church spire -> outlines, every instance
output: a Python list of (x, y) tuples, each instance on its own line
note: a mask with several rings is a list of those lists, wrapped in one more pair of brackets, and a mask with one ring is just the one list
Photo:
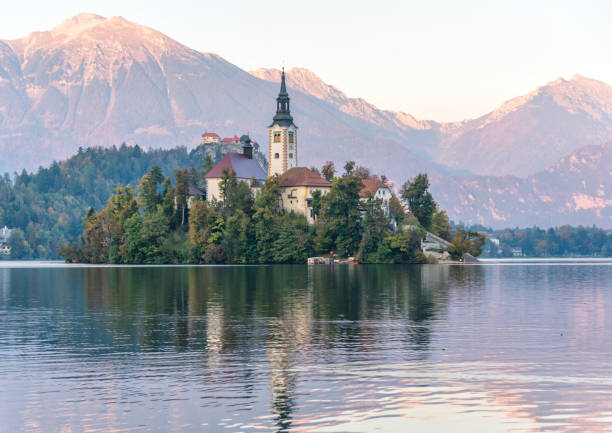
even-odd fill
[(274, 123), (276, 123), (280, 126), (288, 126), (293, 123), (293, 118), (290, 113), (290, 99), (287, 92), (285, 78), (284, 66), (281, 73), (281, 85), (279, 94), (277, 98), (277, 110), (276, 114), (273, 119)]

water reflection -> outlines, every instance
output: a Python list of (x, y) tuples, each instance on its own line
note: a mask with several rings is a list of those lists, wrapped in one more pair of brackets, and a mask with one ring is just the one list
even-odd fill
[(607, 431), (610, 418), (609, 394), (612, 384), (608, 363), (612, 351), (609, 312), (611, 297), (612, 266), (293, 266), (114, 268), (0, 268), (0, 418), (8, 421), (0, 431), (124, 431), (244, 431), (257, 428), (266, 431), (444, 431)]

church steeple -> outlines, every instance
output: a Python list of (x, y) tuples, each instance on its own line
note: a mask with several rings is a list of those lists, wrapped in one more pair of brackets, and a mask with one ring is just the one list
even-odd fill
[(277, 98), (277, 109), (272, 124), (268, 126), (269, 136), (269, 144), (268, 153), (269, 157), (268, 172), (268, 176), (272, 176), (276, 174), (281, 175), (290, 169), (297, 166), (298, 160), (298, 154), (297, 127), (293, 122), (293, 118), (290, 112), (290, 99), (287, 91), (285, 79), (284, 67), (281, 73), (281, 82), (280, 91)]
[(279, 94), (277, 98), (277, 110), (276, 114), (273, 119), (273, 124), (277, 124), (280, 126), (290, 126), (293, 122), (293, 118), (290, 113), (290, 99), (287, 92), (285, 78), (284, 66), (281, 73), (281, 85)]

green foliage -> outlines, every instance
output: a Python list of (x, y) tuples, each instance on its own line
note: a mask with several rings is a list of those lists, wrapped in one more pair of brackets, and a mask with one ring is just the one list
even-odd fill
[(413, 179), (405, 183), (402, 188), (402, 198), (407, 201), (410, 210), (424, 228), (429, 229), (431, 225), (433, 216), (437, 207), (432, 195), (428, 190), (429, 186), (428, 178), (426, 174), (419, 174)]
[(219, 185), (224, 213), (230, 215), (239, 210), (248, 215), (252, 214), (253, 198), (251, 190), (247, 183), (237, 180), (235, 172), (224, 169), (222, 173), (222, 178)]
[(277, 263), (305, 263), (307, 256), (308, 224), (305, 216), (296, 214), (292, 212), (281, 217), (281, 226), (277, 237), (272, 246), (272, 253), (273, 261)]
[(365, 212), (363, 217), (362, 226), (363, 233), (359, 247), (357, 258), (360, 262), (376, 262), (378, 259), (377, 251), (382, 241), (388, 233), (386, 229), (389, 225), (389, 221), (381, 207), (381, 199), (375, 199), (370, 195), (364, 205)]
[(499, 239), (500, 245), (492, 245), (489, 241), (485, 250), (487, 256), (502, 257), (512, 257), (512, 248), (519, 248), (527, 257), (556, 257), (589, 256), (612, 257), (612, 232), (595, 227), (585, 227), (581, 226), (575, 227), (566, 225), (561, 227), (551, 228), (546, 230), (536, 227), (521, 229), (507, 229), (493, 231), (489, 229), (489, 237)]
[(479, 232), (474, 232), (470, 230), (466, 230), (462, 227), (457, 227), (452, 235), (451, 240), (452, 245), (449, 249), (449, 252), (454, 260), (458, 260), (462, 258), (465, 253), (468, 253), (475, 257), (482, 255), (482, 249), (486, 239), (485, 235)]
[(20, 229), (13, 229), (9, 238), (8, 244), (11, 249), (11, 258), (20, 260), (23, 259), (28, 259), (33, 257), (34, 253), (29, 242), (26, 239), (24, 232)]
[(346, 256), (354, 255), (357, 251), (361, 240), (361, 218), (359, 198), (359, 192), (363, 186), (360, 179), (350, 173), (352, 166), (347, 162), (347, 173), (340, 178), (335, 178), (331, 189), (322, 202), (318, 237), (316, 244), (321, 246), (332, 244), (339, 255)]
[(411, 263), (425, 263), (425, 257), (420, 249), (420, 237), (418, 233), (414, 231), (407, 231), (393, 235), (389, 235), (382, 239), (378, 246), (377, 251), (370, 256), (370, 263), (376, 263), (404, 264)]
[[(121, 186), (137, 187), (145, 173), (150, 173), (155, 178), (147, 180), (147, 190), (139, 200), (141, 204), (145, 201), (150, 210), (157, 206), (153, 185), (160, 180), (157, 175), (160, 171), (168, 173), (178, 167), (190, 168), (195, 167), (203, 160), (203, 147), (199, 146), (190, 152), (183, 147), (167, 150), (144, 151), (138, 146), (128, 146), (124, 144), (118, 147), (80, 149), (76, 155), (62, 162), (55, 162), (48, 168), (40, 167), (36, 173), (24, 172), (0, 176), (0, 202), (2, 206), (0, 213), (0, 225), (21, 230), (28, 245), (28, 258), (49, 259), (58, 258), (59, 245), (77, 244), (84, 229), (83, 220), (90, 208), (99, 209), (103, 207), (115, 189)], [(173, 197), (165, 196), (171, 205), (165, 204), (167, 215), (173, 214)], [(215, 163), (224, 155), (219, 155)]]
[[(284, 211), (281, 207), (281, 191), (278, 177), (269, 178), (254, 197), (251, 189), (252, 183), (237, 179), (235, 173), (225, 170), (220, 183), (221, 201), (189, 201), (189, 184), (197, 182), (210, 165), (208, 160), (200, 171), (186, 168), (174, 170), (174, 184), (171, 178), (165, 177), (160, 166), (151, 166), (138, 183), (137, 198), (130, 186), (120, 187), (109, 198), (106, 206), (96, 212), (91, 208), (83, 220), (84, 227), (80, 239), (62, 248), (61, 252), (68, 261), (96, 263), (304, 263), (307, 257), (317, 252), (327, 253), (332, 250), (339, 256), (357, 255), (362, 262), (379, 263), (420, 263), (424, 261), (420, 248), (420, 231), (408, 229), (394, 235), (390, 230), (391, 226), (381, 207), (381, 202), (371, 197), (364, 201), (360, 200), (359, 193), (363, 186), (360, 178), (370, 174), (367, 170), (350, 162), (346, 163), (344, 175), (333, 179), (332, 187), (326, 195), (315, 192), (310, 203), (317, 222), (310, 227), (305, 216)], [(23, 248), (15, 248), (22, 255), (33, 255), (33, 250), (25, 248), (31, 244), (26, 233), (15, 241)], [(394, 211), (398, 220), (404, 220), (402, 204), (396, 198)], [(441, 211), (433, 220), (444, 230), (447, 219)], [(328, 166), (328, 175), (333, 170)]]
[(157, 208), (161, 203), (162, 197), (160, 193), (160, 188), (161, 184), (164, 179), (162, 171), (159, 166), (153, 166), (149, 172), (143, 176), (140, 185), (138, 186), (139, 192), (138, 196), (140, 205), (144, 208), (145, 213), (155, 212)]
[(450, 241), (451, 237), (451, 228), (450, 221), (446, 212), (446, 211), (436, 209), (432, 216), (429, 231), (434, 234), (446, 240)]

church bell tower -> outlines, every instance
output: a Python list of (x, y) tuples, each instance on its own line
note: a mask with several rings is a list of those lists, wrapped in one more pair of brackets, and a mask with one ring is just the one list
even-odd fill
[(268, 177), (272, 176), (276, 174), (281, 175), (290, 169), (297, 166), (297, 127), (293, 122), (293, 118), (290, 113), (290, 99), (286, 89), (284, 67), (281, 73), (281, 85), (279, 94), (277, 98), (277, 110), (272, 123), (268, 128), (269, 132), (269, 154)]

